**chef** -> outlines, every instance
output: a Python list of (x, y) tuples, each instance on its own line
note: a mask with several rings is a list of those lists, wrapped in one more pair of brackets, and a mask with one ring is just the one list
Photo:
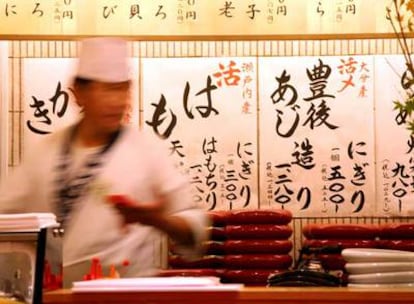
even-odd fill
[[(99, 259), (104, 274), (113, 266), (122, 277), (150, 276), (156, 274), (162, 260), (162, 245), (166, 236), (176, 244), (184, 256), (191, 258), (201, 254), (201, 244), (206, 238), (207, 214), (195, 205), (191, 198), (187, 179), (176, 170), (162, 140), (123, 123), (126, 112), (130, 104), (131, 81), (129, 73), (128, 44), (124, 39), (101, 37), (85, 39), (82, 43), (73, 88), (76, 101), (81, 108), (81, 117), (72, 125), (46, 136), (35, 146), (28, 147), (24, 152), (24, 160), (0, 186), (0, 213), (31, 212), (52, 212), (56, 214), (64, 230), (63, 243), (63, 273), (66, 286), (74, 281), (82, 280), (89, 271), (92, 260)], [(55, 246), (51, 241), (49, 247)]]

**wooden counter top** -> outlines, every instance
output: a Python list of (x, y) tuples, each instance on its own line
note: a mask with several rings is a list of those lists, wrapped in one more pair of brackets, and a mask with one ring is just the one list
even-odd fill
[(43, 298), (43, 304), (50, 304), (74, 303), (85, 304), (153, 304), (266, 304), (335, 304), (388, 304), (392, 303), (409, 304), (414, 303), (414, 288), (410, 289), (372, 289), (352, 288), (342, 287), (338, 288), (310, 287), (272, 287), (268, 288), (264, 287), (259, 288), (249, 287), (245, 287), (240, 292), (228, 291), (213, 292), (211, 291), (189, 292), (150, 292), (123, 292), (89, 293), (73, 293), (68, 290), (62, 290), (46, 293)]
[(278, 303), (282, 304), (304, 304), (302, 303), (313, 304), (376, 304), (403, 303), (407, 304), (414, 303), (414, 289), (389, 289), (385, 290), (339, 287), (328, 288), (324, 287), (273, 287), (269, 288), (245, 288), (240, 292), (236, 303), (241, 304), (245, 304), (249, 303), (253, 304), (274, 304)]

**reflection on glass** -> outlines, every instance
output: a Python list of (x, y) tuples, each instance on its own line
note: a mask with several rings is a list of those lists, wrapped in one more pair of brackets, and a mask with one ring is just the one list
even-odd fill
[[(31, 263), (31, 258), (28, 253), (24, 252), (0, 252), (0, 296), (0, 300), (7, 299), (11, 303), (15, 302), (18, 303), (31, 303), (33, 294), (33, 269)], [(0, 244), (0, 251), (1, 251), (1, 242)]]

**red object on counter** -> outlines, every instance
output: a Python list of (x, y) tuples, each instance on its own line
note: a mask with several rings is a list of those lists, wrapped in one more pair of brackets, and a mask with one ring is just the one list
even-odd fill
[(207, 232), (211, 239), (217, 241), (221, 241), (226, 239), (227, 238), (226, 234), (225, 229), (224, 227), (211, 227), (211, 226), (207, 228)]
[(377, 240), (369, 239), (328, 239), (330, 240), (324, 239), (305, 239), (303, 245), (304, 246), (314, 247), (335, 246), (341, 246), (343, 249), (348, 248), (377, 248), (379, 244)]
[(223, 256), (213, 255), (204, 256), (199, 259), (189, 261), (180, 256), (177, 255), (173, 255), (168, 257), (168, 262), (170, 267), (173, 268), (194, 269), (195, 268), (222, 268), (224, 259)]
[(93, 258), (91, 261), (91, 265), (89, 273), (85, 274), (83, 277), (84, 280), (92, 280), (99, 279), (103, 278), (102, 269), (102, 267), (99, 258)]
[(208, 255), (220, 255), (224, 254), (224, 246), (223, 242), (213, 241), (205, 241), (207, 242), (203, 242), (203, 244), (204, 252)]
[(287, 225), (259, 224), (247, 224), (245, 225), (227, 225), (225, 228), (226, 235), (228, 239), (286, 239), (290, 237), (292, 233), (292, 228)]
[(224, 255), (224, 268), (231, 269), (274, 269), (272, 270), (281, 269), (288, 269), (292, 265), (293, 259), (290, 255), (285, 254), (281, 255), (271, 254), (240, 254), (236, 255)]
[[(91, 264), (89, 272), (83, 275), (83, 279), (84, 281), (100, 279), (105, 278), (118, 278), (120, 277), (119, 273), (114, 264), (109, 265), (109, 271), (106, 277), (105, 275), (104, 275), (101, 263), (99, 258), (94, 258), (91, 260)], [(125, 267), (129, 266), (129, 260), (125, 260), (122, 262), (122, 266)]]
[(49, 265), (48, 261), (45, 261), (44, 266), (43, 284), (43, 288), (49, 289), (48, 288), (51, 282), (51, 274), (52, 276), (50, 264)]
[(111, 278), (115, 279), (120, 277), (119, 273), (116, 269), (114, 264), (112, 264), (110, 265), (109, 274), (109, 278)]
[(414, 240), (410, 239), (398, 239), (400, 240), (394, 239), (390, 239), (386, 240), (378, 240), (378, 248), (387, 249), (398, 250), (409, 251), (414, 252)]
[[(220, 255), (224, 254), (224, 243), (222, 242), (210, 240), (202, 243), (203, 253), (206, 255)], [(172, 244), (169, 244), (169, 251), (171, 255), (179, 255), (179, 251), (174, 243), (170, 243)]]
[(228, 219), (231, 215), (231, 211), (221, 210), (217, 210), (213, 211), (209, 211), (208, 213), (208, 216), (210, 219), (212, 226), (225, 226), (227, 223)]
[(227, 221), (228, 224), (238, 225), (241, 224), (268, 224), (285, 225), (291, 222), (292, 218), (292, 214), (290, 211), (282, 209), (278, 209), (276, 210), (244, 210), (234, 211), (228, 216)]
[(252, 239), (246, 239), (242, 240), (228, 240), (224, 242), (224, 249), (225, 253), (230, 254), (262, 253), (277, 254), (287, 254), (292, 250), (293, 245), (291, 240), (284, 240)]
[(305, 237), (309, 239), (375, 239), (379, 234), (379, 227), (375, 225), (365, 224), (310, 224), (305, 226), (302, 231)]
[(63, 285), (62, 274), (62, 269), (61, 269), (59, 274), (56, 274), (52, 273), (51, 267), (48, 261), (46, 259), (45, 261), (44, 267), (43, 284), (43, 289), (47, 291), (58, 290), (56, 289), (61, 289)]
[(414, 224), (406, 223), (402, 223), (400, 224), (389, 224), (380, 226), (380, 228), (379, 235), (380, 239), (414, 239)]

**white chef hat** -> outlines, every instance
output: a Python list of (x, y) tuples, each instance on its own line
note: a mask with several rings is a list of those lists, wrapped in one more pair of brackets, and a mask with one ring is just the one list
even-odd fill
[(128, 81), (130, 79), (128, 63), (128, 57), (127, 42), (124, 40), (119, 38), (105, 37), (96, 37), (94, 38), (89, 38), (82, 41), (77, 70), (77, 77), (96, 81), (112, 83)]

